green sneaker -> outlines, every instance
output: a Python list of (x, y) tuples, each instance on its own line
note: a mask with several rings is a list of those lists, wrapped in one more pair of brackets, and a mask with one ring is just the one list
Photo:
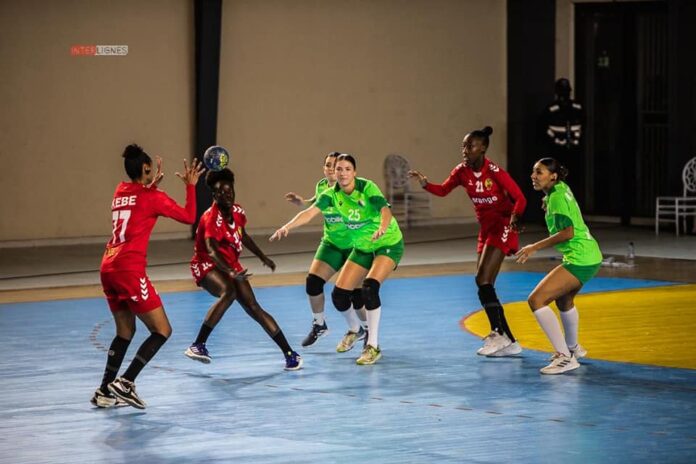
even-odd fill
[(358, 331), (359, 332), (347, 331), (343, 338), (337, 346), (336, 351), (340, 353), (346, 352), (351, 350), (356, 342), (357, 341), (365, 338), (366, 334), (365, 330), (361, 326)]
[(361, 356), (355, 361), (359, 365), (370, 365), (376, 363), (381, 357), (381, 351), (379, 347), (374, 347), (370, 345), (366, 345), (362, 352)]

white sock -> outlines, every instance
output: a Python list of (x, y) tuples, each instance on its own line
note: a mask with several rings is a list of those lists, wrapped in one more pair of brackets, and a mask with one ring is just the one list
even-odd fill
[(323, 292), (321, 294), (313, 296), (309, 296), (310, 306), (312, 310), (314, 319), (317, 325), (323, 325), (325, 322), (325, 315), (324, 310), (325, 296)]
[(361, 327), (365, 330), (367, 330), (367, 316), (365, 307), (364, 306), (360, 308), (354, 308), (355, 311), (360, 321), (360, 323)]
[(560, 315), (563, 326), (566, 344), (570, 350), (571, 349), (577, 348), (578, 340), (579, 315), (576, 306), (565, 312), (561, 311)]
[(566, 344), (558, 319), (552, 309), (548, 306), (541, 307), (533, 312), (536, 319), (550, 341), (555, 351), (570, 356), (570, 352)]
[(347, 310), (341, 312), (346, 320), (350, 331), (354, 332), (358, 332), (360, 328), (360, 320), (359, 320), (355, 310), (352, 307)]
[(378, 340), (379, 324), (381, 316), (381, 307), (371, 310), (367, 310), (367, 320), (369, 329), (368, 332), (368, 339), (367, 344), (372, 346), (376, 348), (378, 347)]

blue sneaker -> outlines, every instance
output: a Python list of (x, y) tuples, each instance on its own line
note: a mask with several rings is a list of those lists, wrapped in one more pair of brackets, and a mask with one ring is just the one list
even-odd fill
[(301, 356), (295, 351), (291, 351), (285, 355), (286, 364), (284, 369), (290, 371), (299, 370), (303, 364), (303, 360)]
[(188, 357), (192, 359), (206, 364), (210, 363), (212, 359), (204, 343), (194, 343), (186, 350), (184, 354)]

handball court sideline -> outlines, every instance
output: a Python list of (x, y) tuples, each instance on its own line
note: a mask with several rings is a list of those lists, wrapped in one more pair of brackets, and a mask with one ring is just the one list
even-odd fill
[[(423, 462), (692, 462), (696, 452), (696, 359), (692, 335), (696, 329), (696, 236), (676, 237), (665, 229), (658, 238), (648, 229), (590, 224), (604, 254), (625, 263), (628, 242), (633, 241), (637, 256), (632, 266), (605, 267), (586, 285), (577, 301), (580, 314), (580, 340), (590, 353), (579, 369), (560, 376), (540, 376), (550, 350), (526, 304), (527, 295), (548, 270), (558, 263), (554, 250), (544, 250), (529, 264), (517, 265), (510, 257), (504, 264), (496, 286), (514, 331), (525, 350), (516, 358), (495, 359), (475, 356), (487, 329), (474, 288), (476, 224), (441, 226), (406, 230), (406, 252), (401, 266), (383, 288), (382, 359), (374, 366), (355, 366), (358, 349), (339, 355), (334, 350), (345, 329), (345, 322), (326, 302), (330, 333), (308, 350), (298, 349), (311, 321), (303, 283), (319, 233), (298, 233), (279, 243), (268, 244), (262, 234), (254, 239), (279, 265), (273, 275), (248, 254), (241, 263), (249, 267), (259, 303), (274, 316), (305, 362), (302, 371), (286, 372), (276, 347), (236, 303), (230, 309), (207, 343), (214, 361), (205, 366), (183, 356), (213, 298), (194, 286), (187, 267), (193, 244), (187, 240), (151, 242), (148, 271), (162, 298), (175, 332), (138, 380), (138, 390), (149, 406), (144, 412), (130, 407), (97, 411), (88, 402), (101, 377), (106, 349), (115, 330), (97, 281), (103, 243), (53, 247), (0, 249), (0, 337), (3, 341), (0, 452), (0, 463), (159, 462), (363, 462), (386, 463)], [(520, 239), (524, 245), (545, 236), (543, 229), (530, 226)], [(140, 343), (147, 332), (140, 324), (133, 347)]]

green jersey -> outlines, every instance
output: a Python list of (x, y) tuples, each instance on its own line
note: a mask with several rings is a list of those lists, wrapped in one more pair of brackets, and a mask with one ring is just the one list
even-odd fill
[(389, 204), (375, 183), (367, 179), (356, 177), (354, 191), (349, 195), (343, 192), (338, 184), (331, 188), (326, 190), (318, 196), (315, 204), (323, 213), (333, 209), (339, 213), (351, 236), (353, 245), (358, 251), (371, 252), (383, 247), (392, 245), (402, 240), (402, 234), (395, 219), (392, 219), (384, 235), (375, 241), (372, 241), (372, 236), (379, 228), (381, 220), (381, 209)]
[(575, 265), (583, 266), (596, 265), (602, 261), (602, 255), (597, 242), (592, 236), (582, 217), (579, 206), (572, 192), (566, 183), (560, 181), (555, 185), (544, 199), (546, 206), (545, 220), (549, 233), (552, 235), (572, 225), (574, 232), (574, 237), (567, 241), (555, 245), (556, 250), (563, 254), (563, 262)]
[[(324, 221), (323, 236), (322, 240), (326, 241), (341, 249), (349, 249), (353, 248), (352, 238), (343, 220), (341, 214), (334, 208), (330, 207), (325, 210), (322, 210)], [(326, 178), (322, 178), (316, 185), (315, 190), (314, 203), (316, 206), (316, 202), (324, 191), (331, 188)]]

